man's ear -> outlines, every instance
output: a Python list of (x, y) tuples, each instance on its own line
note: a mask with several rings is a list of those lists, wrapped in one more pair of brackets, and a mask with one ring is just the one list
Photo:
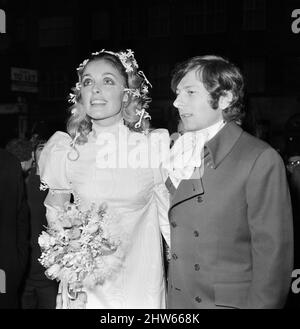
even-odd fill
[(219, 109), (223, 110), (229, 107), (233, 99), (233, 97), (232, 92), (228, 91), (226, 91), (224, 95), (220, 96), (219, 103)]

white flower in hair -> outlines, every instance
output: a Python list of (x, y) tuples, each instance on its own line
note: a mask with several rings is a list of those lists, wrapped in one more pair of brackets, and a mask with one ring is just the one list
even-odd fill
[(152, 87), (151, 83), (149, 81), (146, 77), (143, 71), (138, 71), (138, 74), (143, 77), (144, 81), (144, 83), (148, 84), (151, 88)]
[(137, 97), (137, 98), (142, 96), (139, 90), (140, 89), (125, 88), (124, 87), (124, 91), (130, 93), (133, 97)]
[(147, 118), (151, 119), (151, 117), (147, 111), (145, 111), (145, 108), (140, 109), (142, 110), (136, 109), (136, 115), (138, 115), (140, 117), (138, 122), (136, 123), (135, 124), (135, 128), (140, 128), (142, 123), (143, 118), (144, 119), (148, 119)]
[(74, 103), (75, 105), (76, 101), (76, 95), (72, 93), (69, 93), (68, 103), (69, 102), (70, 103)]
[(134, 53), (131, 49), (127, 49), (127, 56), (130, 57), (134, 57)]
[(147, 94), (149, 92), (148, 87), (149, 86), (143, 86), (142, 89), (142, 93)]
[(77, 71), (78, 71), (84, 68), (89, 61), (89, 59), (85, 59), (79, 66), (77, 69)]

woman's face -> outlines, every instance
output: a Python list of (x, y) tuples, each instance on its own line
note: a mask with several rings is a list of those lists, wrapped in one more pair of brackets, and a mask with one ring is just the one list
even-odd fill
[(104, 126), (108, 126), (113, 124), (121, 119), (121, 108), (124, 95), (125, 82), (124, 78), (117, 69), (107, 60), (100, 59), (89, 62), (86, 66), (81, 79), (81, 102), (85, 109), (87, 114), (94, 120), (94, 123)]

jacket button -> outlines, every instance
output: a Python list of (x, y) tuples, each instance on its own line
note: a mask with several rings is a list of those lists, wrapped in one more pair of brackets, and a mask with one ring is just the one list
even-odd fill
[(203, 201), (202, 197), (200, 196), (197, 197), (197, 202), (200, 203)]
[(173, 252), (172, 257), (175, 261), (176, 260), (178, 259), (178, 256), (174, 253)]
[(200, 265), (198, 264), (196, 264), (194, 265), (195, 271), (199, 271), (200, 269)]
[(196, 297), (195, 298), (196, 302), (201, 303), (202, 301), (202, 299), (198, 296)]
[(172, 220), (171, 225), (174, 229), (177, 225), (177, 223), (173, 221)]
[(199, 237), (199, 232), (196, 230), (193, 232), (195, 237)]

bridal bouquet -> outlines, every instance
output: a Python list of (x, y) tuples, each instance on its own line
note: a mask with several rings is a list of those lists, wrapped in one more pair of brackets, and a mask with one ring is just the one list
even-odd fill
[(103, 204), (97, 208), (94, 204), (87, 211), (81, 211), (78, 204), (66, 203), (63, 209), (57, 210), (57, 220), (40, 235), (38, 241), (42, 251), (39, 261), (46, 269), (45, 273), (47, 277), (61, 281), (62, 289), (67, 291), (68, 299), (76, 300), (78, 291), (83, 287), (91, 288), (98, 284), (103, 284), (106, 279), (112, 277), (120, 268), (124, 259), (125, 235), (122, 231), (119, 219), (115, 214), (108, 210), (107, 206)]

